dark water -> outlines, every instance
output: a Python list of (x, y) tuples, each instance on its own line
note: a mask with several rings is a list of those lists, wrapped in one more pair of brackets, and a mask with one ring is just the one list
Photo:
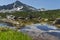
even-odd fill
[(7, 23), (0, 23), (0, 26), (8, 26)]
[(36, 27), (39, 29), (44, 31), (55, 30), (53, 28), (49, 28), (48, 26), (41, 25)]
[(11, 26), (9, 27), (14, 26), (12, 24), (8, 23), (7, 23), (0, 22), (0, 27), (4, 27)]

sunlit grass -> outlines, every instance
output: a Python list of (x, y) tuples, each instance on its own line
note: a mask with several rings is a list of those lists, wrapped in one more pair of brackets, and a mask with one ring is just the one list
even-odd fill
[(31, 37), (27, 36), (29, 35), (23, 34), (22, 32), (12, 31), (14, 30), (9, 30), (7, 31), (0, 31), (0, 40), (32, 40)]

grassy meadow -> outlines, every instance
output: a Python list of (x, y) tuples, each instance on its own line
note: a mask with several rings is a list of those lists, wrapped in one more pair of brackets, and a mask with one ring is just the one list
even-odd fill
[(32, 38), (27, 35), (22, 33), (23, 32), (19, 32), (12, 30), (1, 30), (0, 33), (0, 40), (32, 40)]

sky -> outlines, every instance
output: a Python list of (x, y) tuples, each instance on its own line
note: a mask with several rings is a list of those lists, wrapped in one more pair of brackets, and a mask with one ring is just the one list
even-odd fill
[[(32, 6), (38, 9), (42, 8), (49, 9), (60, 9), (60, 0), (18, 0), (25, 4)], [(2, 6), (3, 5), (7, 5), (12, 3), (16, 1), (17, 0), (0, 0), (0, 5)]]

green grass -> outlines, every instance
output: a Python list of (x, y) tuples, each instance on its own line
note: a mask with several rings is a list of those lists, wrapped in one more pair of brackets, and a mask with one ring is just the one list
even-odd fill
[(14, 30), (11, 30), (7, 31), (1, 31), (0, 34), (0, 40), (32, 40), (30, 36), (29, 38), (29, 36), (24, 34), (20, 32), (12, 31)]

